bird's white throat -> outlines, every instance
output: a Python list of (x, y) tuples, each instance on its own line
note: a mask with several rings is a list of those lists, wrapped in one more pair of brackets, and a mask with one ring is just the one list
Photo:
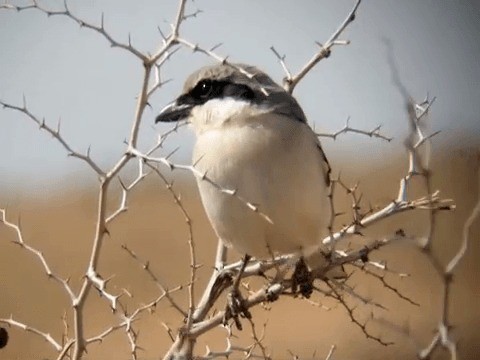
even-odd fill
[(232, 125), (232, 123), (237, 126), (242, 125), (246, 122), (253, 119), (257, 116), (266, 113), (266, 109), (250, 102), (244, 100), (227, 97), (227, 98), (209, 100), (204, 104), (193, 108), (188, 121), (192, 124), (194, 129), (197, 134), (200, 134), (206, 131)]

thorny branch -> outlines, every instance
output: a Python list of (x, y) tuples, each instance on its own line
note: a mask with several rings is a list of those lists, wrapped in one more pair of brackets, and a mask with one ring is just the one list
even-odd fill
[[(470, 229), (473, 224), (480, 216), (480, 169), (477, 175), (477, 181), (479, 185), (477, 193), (477, 201), (465, 223), (464, 222), (460, 247), (457, 252), (445, 266), (441, 265), (440, 261), (432, 251), (430, 246), (425, 247), (425, 242), (418, 244), (430, 260), (438, 275), (443, 282), (442, 301), (442, 311), (437, 329), (432, 338), (431, 343), (424, 348), (419, 350), (417, 355), (421, 359), (429, 359), (433, 353), (437, 348), (442, 347), (449, 352), (452, 360), (458, 359), (457, 346), (450, 333), (451, 328), (450, 317), (450, 310), (451, 288), (454, 279), (453, 275), (456, 268), (461, 261), (466, 255), (468, 247), (470, 235)], [(434, 213), (430, 216), (434, 217)]]
[[(429, 212), (429, 226), (426, 235), (418, 242), (418, 246), (427, 257), (443, 283), (442, 302), (442, 311), (438, 326), (430, 342), (425, 348), (418, 350), (417, 355), (420, 359), (429, 359), (434, 351), (440, 347), (448, 351), (452, 360), (458, 359), (457, 346), (450, 333), (451, 326), (449, 315), (450, 311), (451, 285), (453, 281), (453, 272), (465, 255), (468, 247), (469, 231), (471, 226), (480, 213), (480, 190), (477, 196), (477, 202), (464, 225), (461, 244), (459, 250), (445, 266), (441, 262), (436, 254), (432, 250), (432, 243), (435, 237), (436, 219), (439, 209), (432, 207)], [(426, 135), (426, 119), (436, 98), (429, 99), (429, 95), (420, 103), (415, 105), (405, 86), (402, 82), (396, 65), (392, 47), (389, 42), (385, 41), (388, 60), (391, 71), (392, 80), (403, 98), (406, 105), (410, 128), (410, 135), (406, 142), (407, 149), (409, 156), (409, 165), (408, 174), (401, 180), (399, 198), (405, 199), (408, 185), (411, 179), (416, 176), (422, 178), (428, 195), (432, 193), (432, 173), (429, 165), (431, 154), (430, 143), (432, 138), (437, 135), (439, 130)], [(422, 158), (419, 150), (422, 147), (426, 148), (426, 155)], [(429, 200), (434, 203), (433, 193)], [(477, 176), (477, 181), (480, 181), (480, 172)]]
[(64, 0), (64, 8), (61, 10), (51, 10), (44, 7), (39, 4), (38, 0), (33, 0), (30, 4), (23, 6), (12, 5), (8, 3), (0, 5), (0, 9), (16, 10), (18, 12), (28, 10), (37, 10), (49, 16), (64, 16), (74, 21), (81, 27), (89, 29), (98, 33), (108, 41), (112, 47), (120, 48), (129, 52), (143, 61), (147, 61), (148, 57), (134, 47), (129, 36), (128, 43), (123, 43), (115, 40), (105, 28), (104, 19), (104, 15), (102, 12), (100, 23), (99, 25), (92, 24), (87, 22), (73, 14), (68, 7), (68, 2)]
[(191, 267), (190, 276), (190, 281), (188, 285), (189, 297), (189, 307), (187, 319), (187, 329), (190, 329), (193, 323), (193, 317), (195, 309), (195, 294), (194, 292), (195, 288), (196, 274), (197, 270), (200, 266), (197, 262), (197, 258), (192, 226), (192, 220), (184, 206), (180, 197), (173, 189), (173, 184), (168, 182), (164, 175), (155, 167), (152, 167), (149, 163), (149, 165), (162, 181), (172, 197), (174, 202), (180, 210), (184, 218), (188, 231), (188, 242), (190, 254), (190, 269)]
[[(68, 357), (79, 360), (89, 344), (101, 341), (119, 329), (124, 329), (129, 342), (132, 358), (137, 359), (138, 334), (131, 326), (141, 313), (156, 306), (165, 297), (186, 321), (176, 334), (165, 324), (173, 343), (164, 359), (192, 357), (196, 339), (224, 321), (225, 311), (214, 311), (216, 302), (232, 283), (232, 277), (240, 268), (241, 262), (227, 264), (227, 248), (219, 241), (213, 273), (198, 302), (194, 292), (197, 264), (191, 219), (178, 195), (155, 164), (161, 164), (172, 170), (186, 170), (202, 181), (207, 181), (219, 191), (235, 198), (267, 221), (272, 221), (258, 206), (238, 196), (236, 189), (225, 189), (192, 166), (176, 164), (167, 157), (152, 156), (154, 152), (161, 148), (166, 137), (179, 128), (177, 127), (162, 135), (151, 149), (145, 152), (138, 150), (137, 141), (143, 114), (151, 95), (168, 81), (162, 80), (161, 67), (181, 46), (203, 53), (221, 63), (231, 65), (226, 57), (215, 53), (216, 47), (205, 49), (180, 36), (180, 26), (183, 21), (201, 12), (185, 15), (186, 0), (181, 0), (169, 35), (162, 34), (162, 43), (153, 55), (145, 54), (134, 47), (130, 39), (125, 44), (116, 40), (105, 30), (103, 15), (99, 25), (87, 23), (72, 13), (65, 2), (63, 10), (48, 10), (35, 1), (28, 5), (17, 6), (6, 3), (0, 9), (25, 10), (34, 9), (50, 16), (64, 16), (104, 37), (112, 47), (118, 47), (132, 54), (141, 61), (144, 68), (143, 80), (137, 99), (137, 106), (125, 153), (109, 171), (102, 170), (91, 158), (89, 149), (85, 155), (74, 151), (60, 133), (60, 128), (53, 129), (29, 111), (24, 100), (23, 107), (0, 101), (3, 107), (21, 112), (57, 140), (67, 151), (70, 156), (76, 157), (87, 163), (99, 176), (100, 183), (96, 229), (85, 278), (78, 293), (73, 292), (67, 282), (51, 271), (42, 253), (24, 243), (20, 226), (6, 220), (5, 210), (1, 210), (3, 224), (15, 230), (18, 236), (15, 242), (39, 258), (47, 274), (64, 287), (71, 299), (74, 318), (74, 338), (65, 338), (62, 346), (48, 334), (11, 319), (0, 319), (4, 323), (35, 333), (50, 343), (59, 354), (58, 360)], [(118, 297), (106, 292), (107, 280), (103, 280), (96, 271), (104, 237), (108, 232), (107, 225), (127, 209), (128, 193), (150, 173), (155, 173), (163, 181), (183, 215), (187, 226), (191, 264), (190, 281), (188, 285), (189, 309), (184, 311), (170, 296), (172, 292), (180, 290), (182, 285), (170, 290), (163, 286), (146, 261), (140, 260), (136, 254), (125, 246), (124, 250), (139, 263), (161, 291), (160, 295), (149, 303), (139, 307), (129, 315), (120, 302), (121, 322), (92, 337), (85, 336), (83, 307), (93, 284), (109, 301), (112, 308), (116, 310)], [(449, 200), (441, 199), (438, 192), (433, 192), (428, 165), (421, 162), (418, 153), (419, 148), (427, 144), (438, 131), (426, 136), (420, 124), (434, 100), (427, 99), (418, 105), (409, 102), (408, 110), (412, 134), (407, 144), (409, 155), (409, 171), (401, 181), (398, 196), (380, 210), (361, 212), (361, 196), (357, 196), (357, 186), (350, 188), (339, 179), (332, 181), (332, 199), (336, 183), (351, 196), (353, 223), (335, 232), (332, 225), (331, 234), (322, 241), (328, 248), (328, 263), (312, 275), (329, 286), (330, 291), (323, 294), (334, 298), (345, 307), (351, 318), (362, 330), (365, 336), (385, 345), (389, 343), (369, 333), (365, 324), (357, 320), (343, 297), (347, 294), (366, 303), (381, 306), (358, 295), (346, 282), (339, 282), (326, 276), (329, 270), (347, 264), (358, 266), (382, 282), (384, 286), (405, 300), (415, 303), (385, 281), (384, 277), (367, 270), (366, 264), (386, 270), (380, 262), (369, 261), (369, 254), (405, 236), (401, 234), (374, 241), (361, 250), (345, 251), (336, 249), (338, 241), (384, 219), (405, 211), (424, 209), (430, 212), (430, 230), (421, 246), (445, 282), (442, 320), (430, 344), (418, 354), (420, 358), (427, 358), (439, 345), (447, 348), (455, 360), (456, 346), (449, 336), (448, 303), (452, 273), (467, 251), (470, 226), (480, 212), (480, 199), (465, 225), (462, 244), (458, 252), (444, 269), (430, 252), (436, 211), (453, 208)], [(245, 302), (246, 308), (273, 301), (283, 295), (291, 295), (292, 279), (276, 278), (266, 275), (269, 270), (291, 265), (295, 255), (283, 255), (267, 261), (254, 260), (248, 264), (242, 278), (261, 276), (268, 280), (268, 286), (257, 290), (250, 289)], [(298, 73), (293, 75), (286, 65), (285, 58), (272, 47), (286, 74), (284, 89), (291, 94), (296, 86), (321, 60), (330, 56), (333, 46), (346, 45), (350, 42), (339, 38), (354, 19), (361, 0), (357, 0), (347, 17), (319, 50)], [(228, 337), (226, 351), (214, 352), (207, 348), (207, 354), (198, 359), (210, 359), (229, 356), (236, 352), (242, 352), (248, 358), (268, 358), (262, 335), (257, 335), (254, 322), (250, 321), (254, 343), (248, 347), (233, 345)], [(114, 212), (107, 216), (106, 209), (111, 180), (118, 178), (122, 189), (120, 204)], [(380, 126), (368, 131), (350, 127), (348, 120), (346, 126), (332, 134), (317, 134), (335, 139), (341, 134), (351, 132), (390, 141), (390, 138), (380, 133)], [(411, 178), (418, 175), (424, 176), (427, 195), (413, 200), (407, 198), (407, 189)], [(138, 160), (138, 175), (129, 185), (125, 185), (118, 175), (132, 159)], [(333, 345), (326, 358), (331, 359), (335, 349)], [(332, 209), (332, 219), (339, 215)], [(252, 353), (254, 349), (260, 349), (261, 354)], [(145, 165), (152, 171), (145, 172)]]
[(354, 128), (350, 126), (350, 117), (348, 117), (345, 124), (343, 128), (333, 133), (316, 133), (317, 136), (322, 137), (331, 138), (335, 141), (339, 135), (349, 133), (354, 133), (364, 135), (371, 137), (378, 138), (389, 142), (394, 139), (385, 135), (380, 132), (381, 128), (381, 125), (377, 126), (373, 129), (369, 131), (360, 129)]
[(367, 330), (367, 322), (363, 323), (359, 320), (357, 318), (354, 313), (355, 308), (350, 307), (347, 303), (342, 294), (336, 289), (334, 285), (327, 283), (332, 292), (333, 293), (329, 296), (333, 296), (342, 306), (347, 312), (352, 322), (360, 328), (365, 336), (370, 339), (374, 340), (384, 346), (392, 345), (393, 343), (382, 340), (380, 337), (373, 335)]
[(70, 301), (74, 301), (75, 295), (67, 280), (63, 279), (52, 271), (45, 257), (41, 251), (31, 246), (25, 242), (20, 223), (20, 219), (17, 225), (11, 222), (6, 219), (6, 209), (0, 209), (1, 218), (0, 219), (0, 223), (2, 223), (6, 226), (14, 230), (16, 234), (16, 239), (12, 242), (19, 246), (27, 251), (31, 253), (39, 259), (48, 278), (55, 280), (65, 291), (69, 297)]
[(41, 337), (47, 342), (54, 347), (54, 349), (58, 352), (62, 351), (63, 346), (53, 338), (49, 333), (41, 331), (36, 328), (23, 323), (13, 319), (13, 317), (8, 318), (0, 318), (0, 323), (6, 324), (10, 326), (19, 328), (27, 332), (32, 333)]
[(0, 100), (0, 104), (5, 108), (20, 112), (33, 121), (38, 125), (40, 129), (45, 131), (57, 140), (64, 148), (69, 156), (77, 158), (85, 162), (100, 176), (104, 176), (105, 174), (103, 170), (94, 162), (90, 156), (90, 147), (85, 154), (83, 154), (73, 150), (66, 140), (63, 137), (60, 132), (60, 127), (61, 123), (59, 119), (56, 129), (49, 126), (44, 119), (41, 120), (31, 112), (27, 107), (27, 103), (25, 97), (23, 97), (23, 105), (19, 106), (13, 105)]
[(400, 298), (408, 302), (413, 305), (417, 306), (421, 306), (419, 304), (410, 298), (403, 294), (396, 288), (388, 283), (386, 279), (385, 280), (386, 273), (378, 274), (371, 270), (367, 268), (365, 263), (360, 264), (350, 263), (354, 266), (359, 268), (364, 272), (370, 276), (371, 276), (381, 282), (383, 287), (393, 292)]
[(133, 259), (138, 262), (148, 275), (157, 285), (162, 292), (162, 295), (166, 297), (170, 303), (170, 305), (174, 308), (185, 318), (188, 316), (187, 312), (170, 296), (170, 292), (166, 286), (161, 282), (159, 278), (152, 270), (149, 261), (142, 261), (135, 252), (130, 249), (125, 245), (122, 245), (122, 249), (126, 251), (129, 256)]
[(287, 92), (292, 93), (295, 88), (298, 84), (321, 60), (330, 56), (333, 47), (339, 45), (349, 45), (349, 40), (339, 40), (340, 35), (345, 31), (349, 24), (355, 20), (357, 10), (362, 0), (357, 0), (350, 12), (338, 28), (323, 45), (317, 42), (320, 49), (304, 66), (296, 75), (292, 75), (285, 63), (285, 56), (281, 56), (272, 46), (271, 49), (279, 60), (286, 74), (284, 81), (284, 87)]
[[(74, 317), (74, 339), (72, 359), (79, 360), (82, 356), (86, 349), (86, 344), (84, 325), (84, 307), (86, 300), (93, 285), (110, 301), (112, 308), (116, 309), (118, 296), (111, 295), (105, 291), (107, 282), (98, 275), (96, 270), (104, 237), (107, 232), (107, 223), (121, 213), (126, 206), (126, 194), (128, 190), (124, 189), (123, 197), (119, 210), (109, 217), (106, 213), (108, 190), (111, 182), (133, 157), (128, 150), (109, 171), (102, 171), (91, 159), (88, 151), (86, 156), (74, 151), (60, 134), (59, 129), (55, 130), (51, 128), (32, 114), (27, 108), (25, 101), (22, 107), (9, 104), (2, 101), (0, 104), (7, 108), (20, 111), (53, 136), (56, 140), (60, 142), (70, 155), (80, 158), (89, 164), (99, 176), (100, 184), (95, 236), (94, 237), (88, 266), (85, 272), (85, 278), (79, 291), (72, 299), (72, 306)], [(171, 48), (175, 46), (181, 24), (184, 19), (184, 13), (186, 0), (180, 0), (171, 35), (153, 56), (147, 56), (136, 49), (129, 39), (128, 44), (117, 42), (105, 29), (102, 15), (101, 25), (95, 25), (85, 22), (74, 15), (69, 9), (66, 2), (64, 2), (64, 9), (60, 11), (43, 8), (36, 0), (25, 6), (16, 6), (9, 4), (0, 5), (0, 9), (11, 9), (19, 11), (31, 9), (37, 10), (51, 16), (65, 16), (75, 21), (81, 26), (95, 31), (99, 33), (110, 42), (111, 46), (121, 48), (133, 54), (142, 61), (144, 68), (144, 75), (142, 85), (138, 97), (135, 118), (133, 122), (127, 148), (132, 148), (136, 147), (140, 125), (144, 110), (148, 102), (148, 96), (157, 88), (161, 86), (158, 80), (149, 91), (149, 85), (152, 68), (156, 66), (158, 59), (160, 63), (168, 59)]]

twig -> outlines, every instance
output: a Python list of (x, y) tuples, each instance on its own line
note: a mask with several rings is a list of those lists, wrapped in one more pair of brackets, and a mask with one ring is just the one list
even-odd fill
[(60, 132), (60, 121), (59, 121), (56, 129), (49, 126), (45, 121), (45, 119), (40, 120), (40, 119), (28, 110), (25, 98), (24, 96), (22, 106), (18, 106), (11, 104), (5, 102), (0, 100), (0, 103), (4, 108), (14, 110), (24, 114), (26, 116), (35, 122), (39, 126), (40, 130), (44, 130), (57, 140), (63, 147), (67, 152), (69, 156), (77, 158), (83, 161), (89, 165), (99, 176), (103, 177), (105, 174), (103, 170), (94, 162), (90, 156), (90, 148), (88, 148), (86, 154), (82, 154), (72, 149), (68, 142), (64, 139)]
[(370, 215), (365, 217), (357, 224), (351, 224), (346, 226), (339, 231), (334, 233), (333, 236), (328, 236), (322, 240), (323, 244), (331, 244), (348, 235), (355, 234), (359, 226), (364, 228), (399, 213), (412, 210), (429, 210), (433, 208), (440, 210), (450, 210), (454, 208), (450, 199), (441, 199), (437, 191), (430, 196), (422, 197), (409, 201), (401, 201), (395, 200), (378, 211)]
[(286, 73), (286, 76), (283, 82), (284, 88), (288, 93), (292, 93), (294, 89), (307, 73), (315, 67), (315, 65), (323, 59), (330, 56), (332, 48), (337, 45), (348, 45), (349, 41), (338, 40), (339, 37), (348, 26), (355, 18), (357, 10), (362, 0), (357, 0), (354, 6), (345, 19), (335, 32), (330, 37), (325, 43), (324, 45), (317, 43), (320, 49), (304, 66), (298, 73), (292, 76), (285, 64), (285, 56), (281, 56), (273, 47), (271, 49), (279, 60)]
[(57, 352), (62, 352), (63, 346), (53, 338), (50, 334), (37, 329), (31, 326), (18, 321), (13, 319), (13, 317), (8, 318), (0, 318), (0, 322), (8, 325), (14, 327), (24, 330), (24, 331), (32, 333), (41, 337), (47, 342), (53, 346)]
[(42, 265), (44, 270), (48, 277), (56, 281), (64, 289), (68, 296), (72, 302), (76, 296), (68, 283), (68, 278), (66, 281), (52, 271), (42, 252), (39, 250), (27, 244), (24, 239), (20, 223), (19, 220), (18, 225), (11, 222), (6, 219), (6, 209), (0, 209), (1, 218), (0, 219), (0, 223), (2, 223), (6, 226), (14, 230), (16, 234), (16, 239), (12, 242), (17, 245), (31, 253), (39, 259)]
[(336, 345), (332, 345), (326, 358), (324, 359), (327, 360), (333, 360), (333, 355), (336, 349)]
[(193, 316), (195, 309), (195, 299), (194, 286), (196, 278), (196, 272), (199, 266), (197, 262), (195, 245), (192, 226), (192, 221), (190, 216), (185, 208), (179, 195), (177, 195), (173, 189), (173, 184), (168, 182), (161, 172), (155, 167), (147, 163), (148, 166), (155, 172), (165, 185), (172, 197), (175, 203), (180, 210), (184, 218), (188, 231), (188, 243), (190, 254), (190, 281), (188, 285), (189, 301), (189, 309), (187, 319), (187, 330), (193, 325)]
[(174, 308), (186, 319), (188, 315), (187, 312), (178, 305), (175, 301), (170, 295), (172, 291), (167, 288), (160, 280), (151, 269), (149, 261), (144, 261), (140, 259), (138, 255), (124, 244), (121, 246), (123, 250), (125, 250), (128, 255), (138, 263), (139, 263), (149, 276), (153, 280), (163, 293), (162, 296), (165, 296), (168, 300), (173, 308)]
[(371, 334), (367, 329), (367, 323), (363, 324), (355, 317), (354, 312), (355, 308), (351, 308), (344, 299), (335, 288), (327, 281), (326, 283), (333, 292), (332, 296), (344, 307), (353, 323), (355, 323), (361, 330), (367, 338), (374, 340), (380, 344), (384, 346), (388, 346), (393, 344), (392, 342), (388, 342), (381, 339), (381, 338)]
[(118, 208), (110, 215), (105, 220), (106, 224), (110, 223), (120, 215), (128, 210), (128, 206), (127, 205), (129, 192), (136, 186), (144, 180), (149, 174), (144, 171), (144, 165), (143, 161), (139, 160), (138, 163), (138, 173), (136, 178), (128, 185), (124, 184), (120, 177), (118, 177), (119, 182), (122, 189), (121, 200)]
[(127, 51), (143, 61), (148, 60), (147, 56), (133, 46), (129, 37), (128, 43), (123, 43), (116, 40), (105, 30), (104, 17), (103, 12), (101, 18), (100, 25), (91, 24), (76, 16), (71, 12), (67, 5), (67, 0), (64, 0), (64, 9), (59, 11), (47, 9), (39, 5), (38, 0), (33, 0), (30, 5), (21, 6), (17, 6), (10, 4), (6, 4), (0, 5), (0, 9), (6, 9), (15, 10), (19, 12), (21, 11), (33, 9), (37, 10), (49, 16), (64, 16), (76, 22), (80, 27), (92, 30), (98, 33), (108, 41), (111, 47), (116, 47)]
[(379, 275), (365, 267), (365, 263), (361, 265), (353, 263), (349, 263), (352, 265), (359, 268), (360, 269), (368, 275), (373, 277), (382, 283), (383, 286), (393, 292), (400, 298), (408, 302), (413, 305), (417, 306), (421, 306), (419, 304), (410, 298), (404, 295), (396, 288), (388, 283), (385, 279), (385, 274)]
[(333, 138), (331, 139), (336, 140), (338, 136), (344, 134), (349, 133), (353, 133), (365, 135), (371, 137), (378, 138), (389, 142), (394, 139), (392, 137), (388, 137), (380, 133), (381, 125), (376, 126), (375, 128), (369, 131), (360, 129), (354, 128), (350, 126), (350, 117), (348, 117), (345, 124), (343, 128), (333, 133), (316, 133), (317, 136), (322, 137)]

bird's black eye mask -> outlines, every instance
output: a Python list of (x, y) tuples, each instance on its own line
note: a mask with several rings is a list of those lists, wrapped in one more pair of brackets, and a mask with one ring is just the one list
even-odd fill
[(219, 99), (228, 97), (248, 101), (254, 100), (255, 94), (253, 90), (248, 86), (243, 84), (233, 83), (223, 80), (200, 80), (194, 88), (187, 93), (179, 97), (177, 100), (177, 105), (201, 105), (212, 99)]
[(232, 98), (240, 100), (255, 102), (259, 97), (248, 85), (235, 83), (224, 80), (201, 80), (187, 93), (182, 95), (174, 102), (163, 109), (156, 119), (156, 122), (170, 122), (182, 120), (188, 117), (192, 108), (198, 105), (201, 105), (212, 99)]

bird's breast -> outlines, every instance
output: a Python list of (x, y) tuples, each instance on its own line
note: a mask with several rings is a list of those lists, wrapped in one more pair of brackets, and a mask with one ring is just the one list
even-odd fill
[[(205, 174), (205, 178), (197, 181), (202, 200), (207, 214), (218, 236), (235, 247), (238, 251), (261, 257), (268, 256), (270, 251), (277, 252), (291, 252), (317, 241), (321, 227), (325, 227), (325, 219), (321, 219), (326, 207), (327, 193), (321, 162), (321, 158), (314, 135), (306, 125), (286, 119), (270, 117), (240, 126), (228, 126), (203, 132), (197, 136), (193, 160), (195, 167)], [(272, 225), (247, 206), (246, 202), (258, 206), (258, 210), (274, 221)]]

